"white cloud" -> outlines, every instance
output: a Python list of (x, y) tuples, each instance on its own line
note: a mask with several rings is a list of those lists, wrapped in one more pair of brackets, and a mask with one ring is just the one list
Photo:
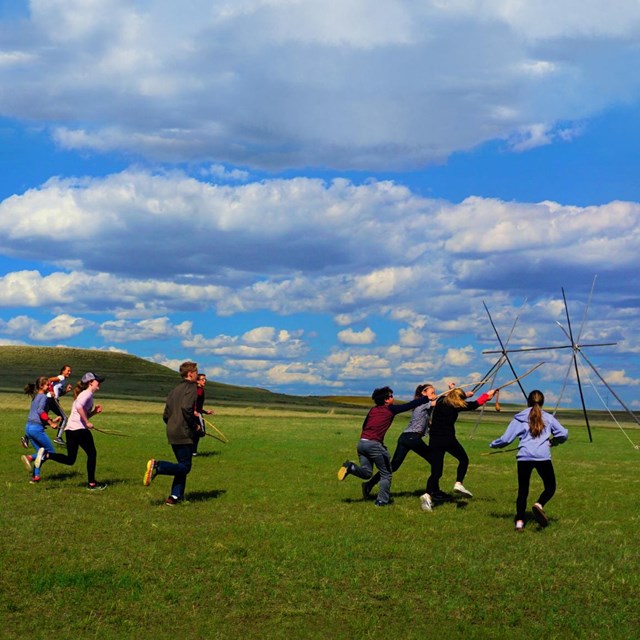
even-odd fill
[[(627, 71), (638, 66), (640, 54), (634, 39), (640, 25), (640, 9), (634, 0), (618, 0), (612, 5), (565, 0), (532, 3), (494, 0), (423, 2), (380, 0), (374, 6), (364, 0), (192, 1), (187, 12), (175, 3), (134, 1), (70, 2), (36, 0), (30, 3), (30, 18), (13, 27), (12, 47), (0, 56), (0, 85), (12, 88), (3, 95), (1, 115), (52, 124), (57, 142), (68, 149), (121, 150), (159, 159), (211, 162), (213, 167), (236, 165), (267, 168), (318, 166), (345, 168), (384, 168), (440, 162), (452, 153), (542, 125), (547, 133), (527, 138), (530, 144), (554, 137), (558, 123), (581, 120), (610, 106), (639, 98), (640, 81)], [(220, 179), (245, 179), (224, 171)]]
[(66, 314), (61, 314), (44, 323), (25, 315), (17, 316), (7, 321), (0, 320), (0, 333), (18, 338), (27, 338), (34, 341), (52, 343), (79, 335), (88, 328), (92, 327), (93, 323), (84, 319)]
[(368, 327), (360, 331), (356, 331), (351, 328), (338, 332), (337, 336), (340, 342), (351, 345), (368, 345), (373, 343), (376, 338), (376, 334)]
[(463, 366), (469, 364), (472, 360), (475, 354), (474, 348), (471, 346), (467, 346), (462, 348), (454, 348), (448, 349), (445, 355), (444, 362), (449, 365), (458, 366)]

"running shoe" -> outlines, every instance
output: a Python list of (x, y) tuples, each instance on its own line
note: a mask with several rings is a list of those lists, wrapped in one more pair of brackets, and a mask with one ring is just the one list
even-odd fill
[(22, 455), (21, 457), (21, 461), (22, 461), (26, 469), (31, 472), (32, 470), (32, 466), (31, 462), (32, 460), (32, 456), (28, 455)]
[(517, 520), (515, 524), (515, 531), (517, 532), (521, 532), (525, 529), (524, 528), (525, 525), (523, 520)]
[(453, 489), (454, 492), (464, 496), (467, 497), (473, 497), (473, 494), (463, 486), (461, 482), (456, 482)]
[(143, 486), (149, 486), (154, 478), (156, 477), (157, 473), (157, 465), (155, 459), (149, 459), (143, 479)]
[(541, 504), (536, 502), (532, 507), (534, 517), (540, 526), (545, 527), (548, 525), (548, 518)]
[(39, 469), (46, 458), (46, 450), (42, 447), (38, 449), (37, 455), (35, 460), (34, 467), (35, 469)]
[(432, 502), (431, 497), (429, 493), (426, 493), (420, 496), (421, 506), (422, 510), (427, 511), (432, 511)]
[(27, 436), (22, 436), (21, 439), (21, 444), (23, 448), (28, 449), (30, 444), (29, 439)]
[(88, 490), (93, 491), (104, 490), (109, 486), (105, 483), (95, 482), (93, 483), (88, 483), (87, 488)]
[(351, 473), (352, 463), (349, 461), (345, 461), (338, 471), (337, 476), (340, 481), (344, 480), (349, 473)]
[(165, 501), (165, 505), (170, 506), (174, 506), (178, 504), (179, 500), (179, 499), (173, 496), (169, 496)]

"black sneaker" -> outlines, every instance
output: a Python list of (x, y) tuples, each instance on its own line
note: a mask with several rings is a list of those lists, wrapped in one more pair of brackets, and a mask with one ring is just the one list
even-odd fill
[(21, 439), (21, 444), (23, 448), (28, 449), (30, 445), (30, 442), (28, 437), (26, 436), (22, 436)]
[(366, 481), (361, 484), (362, 496), (363, 500), (369, 500), (372, 489)]
[(87, 489), (91, 491), (103, 490), (107, 488), (108, 485), (105, 483), (93, 482), (95, 483), (90, 483), (87, 485)]

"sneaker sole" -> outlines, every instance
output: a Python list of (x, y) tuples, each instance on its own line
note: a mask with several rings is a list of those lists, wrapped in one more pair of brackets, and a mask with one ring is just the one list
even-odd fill
[(32, 468), (31, 463), (25, 455), (21, 456), (21, 460), (23, 463), (26, 469), (30, 472), (32, 471)]
[(548, 525), (548, 518), (543, 510), (533, 505), (532, 510), (534, 517), (540, 526), (545, 527)]
[(34, 466), (34, 468), (39, 469), (41, 466), (44, 460), (46, 453), (45, 449), (41, 448), (38, 451), (35, 461)]
[(145, 473), (143, 479), (143, 486), (149, 486), (153, 479), (153, 470), (155, 462), (153, 459), (148, 461)]
[(345, 479), (345, 478), (348, 474), (348, 468), (343, 466), (339, 470), (337, 474), (337, 478), (341, 481)]
[(456, 489), (454, 487), (454, 493), (465, 497), (472, 498), (473, 496), (474, 495), (470, 492), (466, 490), (462, 491), (464, 490)]

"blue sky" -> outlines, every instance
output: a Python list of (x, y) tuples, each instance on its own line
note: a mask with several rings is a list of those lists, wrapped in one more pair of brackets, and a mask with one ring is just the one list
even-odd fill
[[(640, 91), (637, 2), (501, 1), (234, 0), (190, 2), (188, 12), (172, 1), (35, 0), (0, 3), (0, 343), (67, 346), (125, 351), (172, 367), (191, 358), (215, 380), (304, 395), (365, 394), (386, 383), (406, 397), (419, 382), (476, 381), (496, 359), (481, 352), (498, 348), (482, 302), (487, 305), (502, 336), (515, 348), (566, 345), (562, 287), (581, 343), (617, 342), (584, 352), (627, 405), (638, 409), (640, 182)], [(513, 354), (518, 372), (546, 360), (527, 382), (557, 401), (569, 364), (570, 350)], [(589, 405), (615, 404), (587, 366), (583, 378)], [(561, 402), (576, 406), (578, 390), (571, 376)], [(522, 400), (517, 387), (508, 388), (503, 399)], [(504, 367), (495, 384), (512, 377)], [(586, 321), (582, 322), (594, 281), (595, 285)]]

